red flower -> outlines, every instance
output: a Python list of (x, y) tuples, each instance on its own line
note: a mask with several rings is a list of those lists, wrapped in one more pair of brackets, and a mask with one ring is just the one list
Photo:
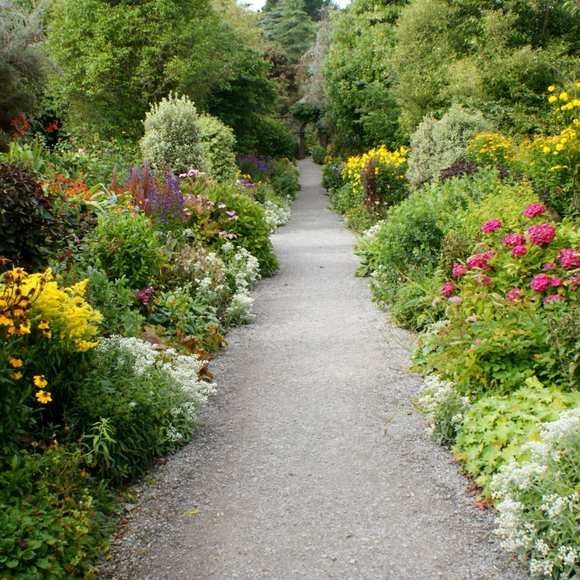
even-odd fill
[(494, 270), (488, 265), (488, 261), (496, 255), (496, 252), (492, 250), (488, 250), (488, 251), (474, 255), (468, 260), (467, 264), (470, 269), (479, 268), (485, 270)]
[(523, 234), (511, 234), (506, 236), (503, 240), (503, 246), (510, 246), (525, 245), (527, 240)]
[(441, 288), (441, 293), (447, 297), (451, 295), (455, 290), (456, 289), (456, 285), (452, 283), (445, 283)]
[(514, 257), (520, 257), (528, 253), (526, 246), (524, 245), (517, 245), (512, 249), (511, 254)]
[(542, 215), (546, 210), (545, 206), (541, 204), (531, 204), (524, 210), (523, 214), (525, 217), (532, 218), (538, 215)]
[(541, 246), (552, 242), (555, 236), (555, 230), (553, 226), (549, 224), (538, 224), (540, 225), (535, 225), (528, 228), (528, 233), (530, 241), (533, 245)]
[(559, 251), (556, 259), (560, 262), (564, 270), (568, 270), (573, 268), (580, 267), (580, 251), (573, 249), (563, 249)]
[(481, 229), (486, 234), (492, 231), (498, 230), (502, 227), (502, 223), (498, 220), (491, 220), (484, 223)]
[(530, 284), (531, 288), (537, 292), (540, 293), (546, 290), (550, 286), (552, 278), (546, 274), (540, 274), (535, 276), (532, 280)]

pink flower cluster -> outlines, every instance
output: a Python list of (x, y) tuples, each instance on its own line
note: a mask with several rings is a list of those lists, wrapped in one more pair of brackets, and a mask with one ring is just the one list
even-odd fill
[(543, 264), (542, 268), (545, 269), (553, 269), (557, 267), (556, 264), (549, 262), (544, 264)]
[(453, 266), (452, 276), (457, 277), (463, 276), (469, 269), (468, 266), (461, 264), (454, 263)]
[(491, 220), (486, 222), (485, 222), (482, 227), (482, 232), (486, 234), (492, 231), (499, 230), (502, 226), (502, 225), (501, 221), (497, 220)]
[(546, 210), (545, 206), (541, 204), (531, 204), (524, 210), (523, 215), (528, 218), (532, 218), (536, 216), (542, 215)]
[(523, 293), (521, 289), (517, 288), (512, 288), (511, 290), (507, 292), (506, 296), (508, 299), (509, 303), (512, 303), (519, 299), (523, 297)]
[(532, 289), (539, 293), (543, 292), (549, 287), (555, 287), (560, 286), (563, 282), (563, 280), (557, 276), (553, 278), (546, 274), (541, 274), (534, 276), (530, 284)]
[(514, 257), (520, 257), (526, 254), (527, 254), (528, 251), (525, 245), (518, 245), (514, 246), (510, 254)]
[(456, 287), (456, 285), (452, 283), (448, 282), (441, 287), (441, 292), (444, 296), (448, 297), (455, 291)]
[(558, 294), (554, 295), (549, 295), (544, 299), (543, 304), (545, 305), (550, 303), (551, 302), (555, 302), (563, 300), (563, 296), (562, 296)]
[(531, 226), (528, 230), (528, 234), (532, 245), (542, 246), (552, 242), (555, 236), (555, 230), (553, 226), (547, 223)]
[(561, 263), (563, 269), (567, 270), (575, 268), (580, 267), (580, 251), (573, 249), (563, 249), (559, 251), (556, 259)]
[(488, 261), (493, 258), (496, 254), (496, 252), (492, 250), (488, 250), (488, 251), (474, 255), (468, 260), (467, 264), (470, 269), (476, 268), (480, 268), (484, 270), (493, 270), (493, 268), (488, 265)]
[(138, 291), (138, 296), (142, 301), (145, 306), (148, 302), (149, 298), (149, 294), (150, 294), (155, 291), (153, 287), (149, 287), (143, 291)]
[(503, 240), (503, 245), (506, 246), (512, 246), (510, 247), (521, 245), (526, 245), (526, 239), (524, 235), (515, 233), (514, 234), (510, 234), (506, 236)]

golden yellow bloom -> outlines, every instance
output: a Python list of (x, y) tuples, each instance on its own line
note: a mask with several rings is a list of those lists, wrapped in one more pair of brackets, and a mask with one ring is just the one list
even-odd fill
[(18, 380), (22, 377), (22, 373), (18, 371), (19, 372), (16, 372), (10, 377), (16, 380)]
[(50, 339), (52, 335), (51, 336), (51, 331), (49, 330), (47, 331), (43, 331), (43, 335), (47, 338)]
[(47, 330), (49, 327), (49, 321), (42, 319), (38, 325), (38, 329), (43, 330)]
[(549, 100), (550, 103), (553, 103), (557, 101), (557, 97), (553, 95), (551, 96), (550, 96), (548, 100)]
[(42, 389), (48, 384), (46, 380), (44, 375), (39, 375), (41, 376), (35, 376), (33, 377), (33, 381), (34, 385), (40, 389)]
[(559, 144), (556, 145), (556, 150), (559, 151), (563, 150), (564, 149), (564, 145), (563, 145), (559, 143)]
[(35, 395), (38, 401), (42, 404), (47, 404), (47, 403), (52, 401), (51, 394), (52, 393), (41, 390), (34, 394)]
[(549, 92), (553, 92), (555, 90), (555, 86), (549, 86), (548, 89)]
[(8, 361), (14, 368), (18, 368), (22, 366), (23, 363), (21, 359), (14, 358), (9, 356)]
[(563, 92), (559, 95), (559, 99), (565, 101), (567, 101), (569, 97), (567, 92)]
[(543, 149), (543, 152), (546, 154), (550, 153), (551, 151), (550, 147), (545, 146)]

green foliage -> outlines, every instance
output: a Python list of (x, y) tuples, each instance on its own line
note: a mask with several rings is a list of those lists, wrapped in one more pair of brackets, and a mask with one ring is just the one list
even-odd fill
[(36, 179), (26, 167), (0, 161), (0, 255), (12, 260), (14, 264), (23, 266), (34, 271), (44, 268), (52, 256), (62, 245), (66, 229), (60, 196), (49, 191), (45, 193)]
[(108, 535), (113, 531), (106, 521), (106, 516), (112, 512), (110, 496), (101, 485), (96, 485), (88, 478), (82, 477), (83, 457), (78, 451), (64, 446), (55, 447), (43, 453), (23, 452), (3, 459), (0, 471), (0, 527), (2, 534), (0, 541), (0, 577), (4, 579), (23, 580), (35, 579), (58, 580), (65, 577), (69, 578), (92, 577), (97, 559), (108, 549)]
[(325, 163), (322, 169), (322, 187), (331, 194), (339, 190), (344, 184), (344, 180), (342, 176), (343, 163), (338, 160), (333, 160)]
[(0, 151), (6, 151), (11, 137), (19, 128), (13, 124), (19, 117), (20, 130), (26, 135), (26, 117), (38, 112), (38, 102), (45, 80), (45, 67), (49, 64), (39, 48), (39, 41), (43, 36), (42, 20), (45, 12), (45, 5), (34, 6), (8, 0), (1, 0), (0, 5), (0, 101), (3, 105), (0, 109)]
[(165, 261), (164, 256), (160, 249), (159, 237), (146, 216), (119, 212), (102, 216), (94, 233), (94, 248), (99, 266), (112, 278), (119, 278), (124, 277), (131, 288), (143, 288), (150, 285), (155, 277), (159, 276), (161, 268)]
[(390, 60), (394, 46), (394, 31), (400, 9), (405, 2), (389, 2), (383, 1), (370, 3), (366, 0), (355, 0), (342, 12), (334, 14), (328, 55), (324, 61), (322, 69), (325, 81), (324, 91), (326, 99), (325, 112), (335, 126), (335, 132), (332, 138), (332, 152), (348, 154), (357, 153), (382, 144), (392, 151), (403, 144), (399, 128), (399, 106), (393, 95), (393, 79)]
[[(144, 123), (145, 133), (140, 143), (143, 158), (148, 160), (157, 174), (164, 174), (168, 168), (177, 173), (187, 173), (188, 169), (208, 170), (205, 161), (205, 153), (218, 145), (214, 141), (212, 145), (212, 134), (208, 135), (208, 144), (205, 148), (201, 143), (202, 131), (195, 106), (185, 95), (180, 98), (172, 94), (167, 98), (163, 98), (160, 103), (154, 105), (147, 114)], [(205, 125), (208, 131), (215, 133), (217, 126), (209, 127), (209, 121), (205, 121)], [(224, 145), (222, 136), (222, 147)]]
[(432, 117), (426, 117), (419, 126), (411, 138), (411, 153), (407, 178), (412, 187), (417, 188), (423, 184), (438, 178), (441, 171), (465, 157), (467, 148), (473, 138), (492, 129), (492, 125), (478, 112), (473, 114), (469, 113), (459, 106), (453, 105), (438, 122)]
[(458, 434), (453, 451), (457, 459), (461, 460), (465, 471), (474, 477), (475, 482), (489, 494), (489, 484), (493, 475), (498, 472), (501, 466), (507, 464), (513, 459), (520, 459), (522, 455), (522, 445), (538, 436), (537, 423), (557, 420), (560, 412), (580, 403), (580, 395), (563, 393), (557, 390), (544, 387), (534, 376), (525, 381), (525, 385), (507, 396), (492, 395), (483, 397), (470, 406), (463, 418), (462, 427)]
[(237, 169), (234, 150), (235, 138), (231, 129), (222, 123), (219, 119), (206, 115), (199, 116), (199, 122), (201, 137), (201, 141), (204, 151), (204, 157), (208, 177), (219, 182), (230, 182), (235, 180)]
[(324, 160), (326, 156), (326, 152), (325, 148), (319, 145), (315, 145), (312, 149), (312, 160), (316, 163), (320, 165), (324, 165)]
[(251, 119), (252, 125), (245, 134), (244, 138), (239, 137), (237, 143), (239, 152), (246, 152), (255, 151), (259, 154), (264, 155), (270, 155), (277, 158), (281, 158), (296, 159), (298, 152), (298, 144), (293, 138), (292, 134), (288, 131), (282, 122), (268, 117), (260, 116), (256, 116)]

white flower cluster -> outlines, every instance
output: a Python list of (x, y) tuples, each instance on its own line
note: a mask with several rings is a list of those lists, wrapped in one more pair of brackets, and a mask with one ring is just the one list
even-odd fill
[(539, 425), (540, 440), (527, 443), (521, 449), (529, 453), (529, 460), (519, 463), (513, 460), (494, 476), (491, 483), (494, 498), (500, 500), (497, 509), (499, 513), (497, 534), (503, 538), (503, 546), (524, 556), (530, 556), (530, 570), (535, 577), (552, 578), (554, 573), (559, 577), (569, 577), (572, 572), (580, 573), (579, 546), (574, 536), (580, 520), (580, 474), (578, 468), (580, 456), (580, 409), (561, 412), (558, 420)]
[(245, 293), (239, 293), (234, 295), (231, 302), (226, 311), (226, 317), (227, 321), (230, 326), (237, 326), (245, 324), (250, 324), (255, 321), (255, 317), (252, 313), (252, 308), (254, 299)]
[[(133, 360), (133, 372), (139, 376), (154, 368), (159, 372), (165, 374), (168, 380), (164, 382), (169, 386), (169, 397), (173, 405), (169, 413), (174, 423), (185, 424), (191, 429), (195, 423), (198, 409), (215, 393), (216, 385), (200, 380), (199, 373), (206, 363), (196, 355), (182, 355), (173, 349), (158, 350), (154, 345), (137, 338), (129, 338), (116, 335), (109, 338), (104, 338), (95, 349), (97, 353), (105, 353), (111, 350), (129, 355)], [(184, 438), (173, 424), (169, 424), (167, 437), (171, 441), (177, 441)]]
[(265, 201), (263, 205), (265, 210), (266, 222), (272, 232), (278, 227), (287, 223), (291, 216), (291, 211), (289, 205), (284, 206), (280, 206), (270, 201)]

